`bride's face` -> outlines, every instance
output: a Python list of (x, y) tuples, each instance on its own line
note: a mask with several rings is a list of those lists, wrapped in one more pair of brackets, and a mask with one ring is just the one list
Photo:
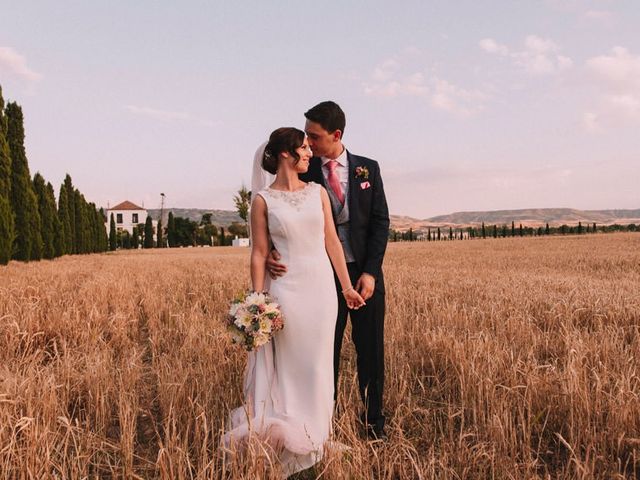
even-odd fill
[(309, 162), (312, 156), (312, 152), (309, 145), (308, 139), (305, 137), (302, 145), (296, 149), (296, 152), (299, 156), (299, 161), (293, 166), (297, 173), (306, 173), (309, 167)]

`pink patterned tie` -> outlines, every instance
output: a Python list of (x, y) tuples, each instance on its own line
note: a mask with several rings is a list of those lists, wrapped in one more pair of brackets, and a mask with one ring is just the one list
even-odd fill
[(345, 201), (344, 194), (343, 194), (338, 176), (335, 170), (338, 164), (337, 160), (331, 160), (325, 164), (328, 170), (328, 183), (340, 202), (344, 206)]

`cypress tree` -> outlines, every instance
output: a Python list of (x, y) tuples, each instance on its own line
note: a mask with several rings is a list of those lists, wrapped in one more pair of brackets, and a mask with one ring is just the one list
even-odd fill
[(431, 232), (429, 227), (428, 229), (427, 236), (427, 240), (430, 241), (431, 241)]
[(485, 239), (486, 237), (486, 229), (485, 224), (486, 223), (482, 222), (482, 228), (481, 226), (482, 232), (482, 238)]
[(596, 224), (594, 221), (592, 228), (593, 233), (596, 233)]
[(453, 234), (452, 227), (449, 227), (449, 240), (453, 240)]
[(37, 198), (32, 185), (24, 144), (24, 125), (22, 108), (14, 102), (9, 102), (5, 110), (7, 118), (7, 140), (9, 147), (11, 159), (11, 202), (15, 217), (15, 228), (16, 234), (14, 242), (14, 258), (22, 261), (39, 260), (42, 256), (42, 242)]
[(168, 215), (168, 225), (167, 229), (168, 245), (170, 247), (176, 247), (176, 232), (175, 219), (171, 210)]
[(52, 206), (48, 196), (48, 191), (44, 179), (40, 173), (36, 173), (33, 181), (33, 185), (38, 201), (38, 207), (40, 219), (40, 226), (43, 245), (43, 249), (42, 253), (43, 257), (49, 259), (54, 258), (56, 253), (55, 242), (55, 231), (54, 218), (58, 218), (54, 202)]
[(549, 235), (550, 233), (550, 228), (548, 223), (546, 223), (545, 230), (545, 235)]
[(69, 210), (69, 196), (66, 184), (64, 182), (60, 185), (58, 204), (58, 217), (60, 222), (63, 248), (63, 254), (69, 254), (73, 253), (73, 243), (71, 223), (71, 218)]
[(151, 217), (148, 215), (145, 223), (144, 234), (144, 248), (154, 248), (153, 231), (153, 227)]
[(577, 231), (578, 234), (582, 234), (583, 232), (583, 227), (581, 221), (579, 221)]
[[(76, 237), (75, 226), (76, 228), (75, 209), (75, 198), (74, 189), (70, 175), (66, 174), (63, 185), (66, 192), (66, 199), (65, 206), (68, 217), (68, 229), (65, 233), (66, 237), (65, 242), (67, 249), (67, 253), (71, 254), (73, 253), (77, 253)], [(61, 191), (62, 193), (62, 186)]]
[(75, 212), (74, 219), (75, 224), (74, 231), (74, 253), (88, 253), (90, 250), (88, 246), (89, 234), (89, 226), (86, 201), (83, 195), (77, 189), (73, 189), (73, 203)]
[(157, 248), (162, 248), (164, 247), (163, 243), (164, 243), (162, 232), (162, 220), (161, 218), (158, 222), (157, 227), (157, 238), (156, 245), (157, 243)]
[(497, 226), (498, 225), (494, 224), (493, 229), (493, 238), (497, 238), (498, 234), (497, 230)]
[(100, 249), (99, 251), (104, 252), (109, 250), (109, 242), (108, 235), (106, 227), (107, 219), (102, 206), (97, 213), (99, 221), (100, 227), (99, 241)]
[[(511, 236), (514, 237), (515, 237), (515, 225), (513, 220), (512, 219), (511, 228)], [(520, 228), (520, 231), (522, 231), (522, 228)]]
[(114, 217), (112, 212), (110, 216), (110, 217), (109, 242), (109, 250), (114, 251), (116, 250), (117, 246), (117, 242), (116, 227)]
[(15, 234), (14, 214), (11, 204), (11, 159), (9, 147), (6, 137), (7, 129), (7, 123), (4, 113), (4, 100), (2, 94), (2, 89), (0, 85), (0, 265), (7, 264), (12, 257)]
[(138, 230), (137, 226), (134, 226), (132, 230), (132, 234), (131, 243), (132, 248), (137, 249), (140, 243)]
[(522, 237), (524, 235), (523, 228), (522, 224), (519, 224), (519, 236)]
[(437, 229), (437, 240), (440, 241), (441, 239), (441, 230), (439, 226)]
[(64, 254), (64, 233), (62, 229), (62, 225), (60, 221), (56, 207), (55, 193), (52, 185), (49, 181), (46, 186), (48, 208), (52, 216), (52, 223), (54, 235), (53, 237), (54, 251), (54, 256), (57, 257)]

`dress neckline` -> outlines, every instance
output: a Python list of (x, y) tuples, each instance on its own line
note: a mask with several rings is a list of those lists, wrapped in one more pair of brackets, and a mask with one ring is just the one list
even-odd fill
[(297, 190), (291, 190), (293, 191), (285, 190), (275, 189), (270, 186), (266, 188), (268, 191), (286, 194), (294, 194), (302, 192), (306, 190), (313, 182), (308, 182), (301, 188)]

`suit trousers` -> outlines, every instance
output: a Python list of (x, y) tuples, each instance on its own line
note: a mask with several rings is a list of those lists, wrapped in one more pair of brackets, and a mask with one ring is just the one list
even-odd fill
[[(339, 293), (339, 299), (334, 348), (334, 395), (337, 400), (340, 358), (343, 337), (348, 316), (351, 320), (352, 332), (352, 340), (355, 346), (357, 357), (357, 369), (360, 395), (364, 405), (364, 413), (360, 419), (376, 432), (382, 431), (385, 420), (383, 412), (384, 362), (384, 347), (383, 343), (384, 329), (385, 300), (384, 289), (377, 285), (372, 296), (366, 301), (366, 305), (357, 310), (349, 310), (343, 295)], [(362, 273), (355, 262), (347, 264), (351, 281), (354, 286)], [(342, 290), (336, 277), (338, 293)]]

